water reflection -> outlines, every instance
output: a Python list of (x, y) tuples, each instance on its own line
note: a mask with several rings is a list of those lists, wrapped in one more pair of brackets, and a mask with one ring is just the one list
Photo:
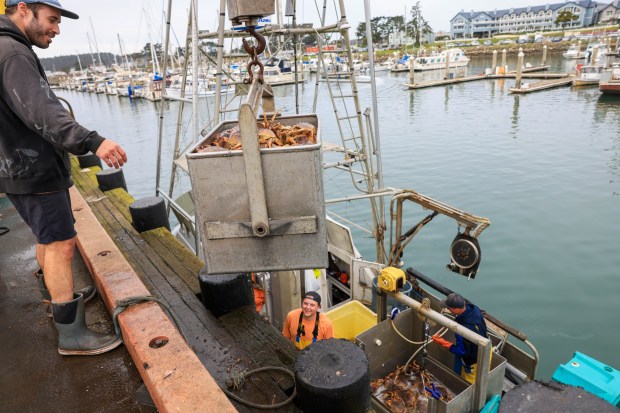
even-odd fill
[(512, 115), (512, 127), (513, 137), (517, 139), (517, 134), (519, 130), (519, 112), (521, 95), (515, 94), (514, 97), (514, 101)]

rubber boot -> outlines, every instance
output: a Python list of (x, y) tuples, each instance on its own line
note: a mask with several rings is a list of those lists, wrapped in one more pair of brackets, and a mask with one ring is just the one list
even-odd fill
[[(43, 272), (40, 268), (33, 274), (37, 280), (39, 289), (44, 301), (51, 302), (51, 296), (45, 284)], [(96, 288), (93, 286), (88, 286), (76, 292), (78, 294), (82, 294), (84, 298), (84, 304), (94, 298), (97, 292)]]
[(61, 303), (51, 303), (52, 312), (55, 325), (58, 332), (58, 352), (62, 355), (98, 355), (109, 351), (119, 346), (122, 342), (122, 338), (114, 334), (108, 334), (96, 332), (88, 329), (85, 320), (84, 300), (82, 294), (75, 294), (72, 301)]

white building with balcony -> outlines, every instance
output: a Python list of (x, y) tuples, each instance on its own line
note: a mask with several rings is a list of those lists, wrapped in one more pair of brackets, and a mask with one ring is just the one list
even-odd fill
[(450, 20), (451, 26), (450, 35), (451, 39), (470, 37), (489, 37), (496, 34), (528, 32), (557, 29), (562, 29), (562, 25), (556, 25), (555, 21), (559, 13), (565, 10), (572, 12), (578, 19), (564, 24), (564, 28), (572, 28), (587, 27), (597, 23), (598, 12), (619, 1), (615, 0), (613, 4), (601, 3), (590, 0), (579, 0), (544, 5), (488, 11), (473, 11), (467, 12), (463, 10)]

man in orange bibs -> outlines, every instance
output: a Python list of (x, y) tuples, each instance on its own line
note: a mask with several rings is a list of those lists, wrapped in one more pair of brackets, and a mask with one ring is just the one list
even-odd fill
[(284, 327), (282, 332), (284, 336), (291, 340), (297, 348), (302, 349), (306, 347), (310, 344), (319, 340), (333, 338), (333, 326), (331, 322), (325, 315), (318, 312), (321, 302), (321, 296), (316, 292), (312, 291), (306, 293), (302, 302), (302, 307), (298, 309), (290, 311), (287, 316)]

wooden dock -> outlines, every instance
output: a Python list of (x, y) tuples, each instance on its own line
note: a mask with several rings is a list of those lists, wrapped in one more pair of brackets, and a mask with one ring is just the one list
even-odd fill
[[(200, 291), (198, 275), (203, 263), (189, 251), (164, 227), (139, 234), (133, 227), (128, 207), (134, 200), (126, 191), (119, 189), (103, 192), (99, 190), (95, 174), (101, 169), (97, 167), (80, 170), (77, 160), (72, 159), (72, 176), (76, 186), (86, 203), (109, 237), (152, 295), (164, 301), (178, 321), (178, 326), (190, 349), (219, 386), (225, 388), (227, 381), (238, 378), (242, 372), (266, 366), (284, 367), (293, 371), (296, 354), (295, 346), (251, 308), (245, 308), (223, 316), (217, 319), (205, 309), (199, 297)], [(159, 380), (154, 380), (149, 371), (163, 361), (153, 358), (150, 363), (141, 362), (130, 350), (137, 368), (160, 411), (171, 411), (171, 404), (187, 407), (191, 397), (202, 397), (203, 401), (212, 400), (213, 395), (197, 394), (190, 388), (169, 393), (170, 385), (175, 377), (183, 377), (191, 382), (193, 373), (184, 366), (188, 359), (181, 356), (176, 364), (174, 358), (163, 360), (176, 366)], [(290, 377), (278, 372), (264, 373), (252, 380), (247, 381), (242, 389), (235, 391), (239, 396), (258, 404), (273, 404), (287, 399), (293, 385)], [(242, 413), (256, 410), (232, 400), (233, 407)], [(300, 412), (296, 405), (290, 404), (277, 410), (287, 412)], [(160, 308), (152, 303), (139, 305), (136, 311), (143, 305)], [(146, 318), (142, 323), (145, 328), (151, 323)], [(128, 349), (135, 344), (132, 337)], [(204, 386), (196, 386), (199, 393)], [(158, 394), (164, 395), (165, 399), (158, 398)], [(123, 282), (120, 278), (117, 283), (122, 286)]]
[(542, 80), (542, 81), (526, 85), (522, 83), (521, 88), (509, 88), (510, 93), (519, 94), (525, 94), (558, 87), (570, 85), (575, 77), (569, 76), (563, 78)]
[[(481, 80), (506, 79), (511, 79), (516, 78), (516, 72), (512, 71), (505, 74), (483, 74), (461, 77), (429, 81), (410, 84), (411, 83), (403, 83), (410, 90), (457, 84)], [(539, 73), (539, 72), (548, 70), (549, 66), (538, 66), (534, 67), (524, 68), (522, 74), (522, 79), (561, 79), (570, 76), (566, 73)]]

